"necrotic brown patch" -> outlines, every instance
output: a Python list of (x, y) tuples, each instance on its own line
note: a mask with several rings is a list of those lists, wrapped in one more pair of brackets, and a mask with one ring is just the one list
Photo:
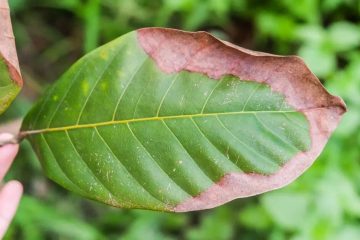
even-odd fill
[(17, 85), (22, 86), (23, 82), (21, 76), (16, 49), (10, 17), (10, 12), (7, 0), (0, 0), (0, 20), (1, 18), (0, 25), (0, 59), (5, 61), (5, 62), (8, 67), (11, 78)]
[(157, 64), (164, 72), (171, 73), (183, 70), (205, 74), (212, 78), (219, 79), (221, 76), (229, 74), (234, 75), (244, 80), (251, 80), (262, 83), (264, 82), (270, 85), (272, 89), (285, 95), (288, 103), (297, 109), (301, 109), (332, 107), (338, 107), (345, 110), (344, 103), (340, 98), (330, 95), (315, 76), (311, 72), (300, 58), (293, 56), (286, 57), (267, 54), (243, 49), (219, 40), (204, 32), (186, 32), (172, 29), (152, 28), (147, 28), (138, 30), (138, 39), (140, 44), (148, 55), (152, 57)]
[(345, 105), (341, 99), (328, 93), (314, 74), (310, 71), (302, 60), (296, 56), (285, 57), (247, 50), (219, 40), (204, 32), (193, 33), (170, 29), (156, 28), (138, 29), (138, 41), (147, 54), (154, 60), (162, 71), (169, 73), (179, 72), (183, 70), (205, 74), (214, 79), (218, 79), (225, 75), (230, 74), (245, 80), (250, 80), (268, 84), (272, 90), (283, 94), (286, 98), (287, 103), (299, 111), (303, 112), (310, 124), (310, 132), (312, 145), (309, 151), (299, 153), (285, 164), (281, 170), (270, 176), (257, 174), (228, 173), (217, 183), (198, 196), (193, 197), (178, 205), (172, 210), (182, 212), (210, 208), (217, 206), (237, 198), (251, 196), (287, 185), (298, 177), (311, 165), (321, 152), (331, 133), (336, 127), (346, 109)]

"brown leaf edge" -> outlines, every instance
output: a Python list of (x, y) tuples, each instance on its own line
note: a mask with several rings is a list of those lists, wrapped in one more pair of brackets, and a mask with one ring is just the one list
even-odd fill
[(16, 49), (11, 22), (9, 6), (7, 0), (0, 0), (0, 57), (0, 61), (3, 60), (7, 66), (9, 71), (10, 77), (14, 82), (17, 86), (22, 87), (23, 83), (20, 70)]
[(252, 173), (228, 173), (217, 183), (197, 196), (188, 199), (173, 208), (172, 211), (183, 212), (212, 208), (223, 204), (237, 198), (247, 197), (283, 187), (293, 181), (309, 168), (322, 151), (328, 139), (339, 123), (342, 115), (346, 112), (346, 106), (342, 99), (328, 93), (319, 80), (309, 69), (301, 58), (294, 56), (281, 56), (248, 50), (218, 39), (205, 32), (188, 32), (174, 29), (158, 28), (146, 28), (137, 30), (137, 37), (141, 47), (156, 63), (161, 70), (168, 73), (178, 72), (183, 70), (205, 74), (214, 79), (218, 79), (222, 76), (230, 74), (245, 80), (249, 80), (268, 84), (273, 91), (280, 92), (285, 96), (287, 103), (305, 115), (310, 125), (311, 149), (306, 152), (300, 152), (290, 160), (276, 173), (268, 176)]

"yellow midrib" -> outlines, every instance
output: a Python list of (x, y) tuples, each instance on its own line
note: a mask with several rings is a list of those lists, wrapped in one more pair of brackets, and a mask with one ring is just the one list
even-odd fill
[(65, 131), (77, 129), (90, 128), (119, 124), (127, 124), (137, 122), (155, 121), (159, 121), (175, 119), (181, 119), (201, 117), (228, 115), (252, 114), (265, 113), (294, 113), (298, 111), (288, 110), (290, 111), (248, 111), (234, 112), (212, 113), (203, 113), (195, 114), (181, 115), (165, 116), (151, 117), (131, 119), (111, 121), (95, 123), (87, 124), (81, 124), (61, 127), (49, 128), (40, 129), (36, 130), (22, 131), (20, 135), (29, 135), (50, 132)]

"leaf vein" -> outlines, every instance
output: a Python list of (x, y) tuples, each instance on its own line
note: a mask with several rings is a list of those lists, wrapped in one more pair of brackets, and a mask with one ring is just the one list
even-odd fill
[(272, 131), (264, 122), (260, 120), (256, 114), (254, 114), (255, 118), (265, 130), (280, 140), (286, 145), (287, 145), (293, 149), (294, 150), (302, 152), (303, 151), (296, 146), (286, 140), (285, 140), (277, 134)]
[(165, 99), (171, 88), (174, 84), (175, 82), (178, 78), (180, 74), (177, 74), (174, 78), (172, 82), (169, 86), (167, 90), (162, 98), (158, 108), (157, 111), (157, 112), (156, 116), (158, 117), (162, 106)]
[(53, 157), (57, 165), (60, 169), (68, 181), (74, 185), (77, 189), (79, 192), (84, 193), (84, 190), (74, 182), (73, 181), (64, 170), (59, 163), (53, 152), (53, 151), (50, 146), (48, 142), (43, 134), (39, 135), (41, 136), (50, 152), (50, 153)]
[[(258, 156), (264, 160), (272, 165), (275, 165), (279, 167), (279, 165), (275, 162), (272, 161), (267, 157), (259, 153), (252, 147), (243, 142), (243, 141), (231, 132), (224, 124), (218, 116), (216, 116), (216, 118), (220, 124), (229, 134), (230, 135), (234, 138), (246, 148), (253, 153), (253, 154)], [(250, 162), (252, 161), (247, 161)]]
[[(76, 74), (64, 95), (55, 109), (49, 120), (48, 128), (50, 127), (60, 107), (66, 98), (68, 94), (74, 85), (81, 72), (84, 70), (88, 63), (87, 60), (80, 68)], [(51, 90), (51, 91), (43, 102), (43, 104), (41, 108), (38, 113), (39, 113), (36, 119), (40, 116), (44, 106), (46, 105), (47, 100), (52, 94), (55, 89), (55, 87), (54, 86)], [(35, 127), (37, 123), (37, 119), (36, 122), (34, 124)]]
[(250, 94), (245, 102), (244, 107), (243, 105), (242, 111), (245, 111), (245, 109), (248, 104), (250, 100), (257, 91), (261, 85), (260, 83), (258, 86), (254, 88), (254, 89)]
[(87, 105), (87, 104), (93, 93), (96, 88), (101, 80), (108, 69), (114, 62), (117, 56), (119, 56), (120, 52), (121, 52), (122, 48), (119, 48), (116, 53), (112, 56), (111, 60), (107, 63), (102, 72), (97, 79), (95, 83), (93, 89), (92, 87), (91, 91), (86, 98), (86, 99), (81, 109), (77, 120), (76, 125), (78, 125), (80, 121), (84, 111)]
[(100, 133), (96, 127), (94, 129), (105, 145), (106, 147), (113, 156), (114, 158), (118, 160), (118, 161), (123, 167), (126, 171), (139, 186), (141, 186), (150, 196), (163, 203), (166, 205), (168, 205), (161, 199), (160, 199), (152, 193), (146, 188), (145, 189), (144, 184), (140, 183), (142, 182), (136, 178), (131, 172), (126, 165), (126, 164), (123, 163), (112, 150), (107, 142)]
[(104, 184), (102, 182), (97, 176), (94, 171), (79, 152), (74, 144), (72, 139), (68, 132), (69, 131), (65, 131), (67, 137), (70, 143), (76, 154), (82, 161), (88, 169), (89, 169), (97, 183), (101, 185), (108, 193), (111, 199), (109, 200), (111, 201), (115, 200), (118, 203), (115, 197), (113, 192)]
[(175, 180), (170, 177), (170, 176), (161, 166), (156, 160), (150, 153), (148, 149), (145, 146), (135, 134), (133, 130), (131, 128), (129, 124), (127, 124), (128, 129), (129, 129), (133, 136), (136, 139), (137, 143), (138, 141), (142, 147), (148, 155), (159, 167), (169, 178), (175, 184), (183, 191), (186, 195), (191, 196), (191, 194), (183, 188), (178, 184), (177, 184)]
[(219, 80), (218, 81), (218, 82), (209, 94), (205, 101), (204, 102), (203, 107), (202, 105), (201, 113), (203, 113), (207, 104), (208, 104), (208, 102), (210, 99), (212, 95), (217, 88), (223, 81), (223, 79)]
[(204, 172), (204, 171), (195, 160), (184, 146), (181, 142), (179, 138), (176, 135), (169, 127), (163, 119), (162, 122), (169, 131), (175, 138), (176, 140), (185, 151), (186, 153), (198, 168), (211, 183), (214, 184), (214, 182), (209, 175)]
[(309, 130), (305, 127), (301, 125), (296, 121), (288, 117), (290, 116), (286, 115), (289, 113), (287, 112), (282, 112), (283, 115), (291, 122), (295, 124), (299, 127), (306, 131), (307, 131)]
[(123, 97), (127, 91), (128, 88), (135, 77), (139, 72), (142, 67), (144, 66), (147, 59), (148, 58), (144, 58), (142, 62), (139, 65), (132, 76), (131, 75), (130, 79), (124, 89), (122, 93), (117, 101), (117, 103), (113, 112), (112, 122), (113, 120), (114, 122), (116, 115), (116, 111), (117, 113), (118, 108)]
[(237, 169), (238, 167), (239, 171), (240, 171), (244, 172), (243, 171), (235, 162), (230, 159), (228, 155), (224, 153), (209, 139), (194, 120), (192, 117), (191, 120), (200, 133), (214, 148), (230, 162), (234, 164)]

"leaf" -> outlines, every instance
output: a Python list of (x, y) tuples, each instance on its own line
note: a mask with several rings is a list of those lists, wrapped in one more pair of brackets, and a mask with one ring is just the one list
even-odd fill
[(329, 39), (333, 46), (336, 51), (345, 51), (350, 50), (356, 48), (360, 45), (360, 31), (359, 33), (360, 27), (355, 24), (353, 24), (349, 22), (336, 22), (329, 27)]
[(275, 192), (262, 195), (260, 200), (262, 205), (271, 217), (282, 229), (286, 229), (290, 231), (296, 231), (301, 227), (304, 220), (309, 218), (309, 206), (311, 202), (310, 196), (306, 194), (293, 192)]
[[(37, 197), (23, 196), (18, 210), (12, 225), (19, 226), (16, 230), (16, 235), (26, 236), (27, 239), (43, 239), (50, 234), (57, 237), (71, 239), (85, 240), (100, 239), (104, 238), (96, 227), (82, 221), (68, 209), (65, 211), (52, 203), (51, 205), (42, 201)], [(75, 206), (71, 208), (75, 208)]]
[(18, 60), (16, 50), (15, 43), (12, 30), (9, 8), (7, 0), (0, 0), (0, 114), (4, 112), (16, 96), (20, 90), (22, 86), (22, 80)]
[(167, 211), (189, 211), (215, 207), (236, 198), (250, 196), (281, 187), (291, 182), (310, 166), (320, 153), (331, 133), (335, 128), (345, 110), (345, 106), (341, 99), (330, 95), (299, 58), (278, 56), (247, 50), (219, 40), (204, 32), (195, 33), (163, 28), (146, 28), (129, 33), (97, 49), (84, 57), (71, 67), (30, 112), (23, 123), (22, 135), (28, 137), (49, 177), (66, 188), (86, 197), (119, 207), (128, 208), (140, 208)]

